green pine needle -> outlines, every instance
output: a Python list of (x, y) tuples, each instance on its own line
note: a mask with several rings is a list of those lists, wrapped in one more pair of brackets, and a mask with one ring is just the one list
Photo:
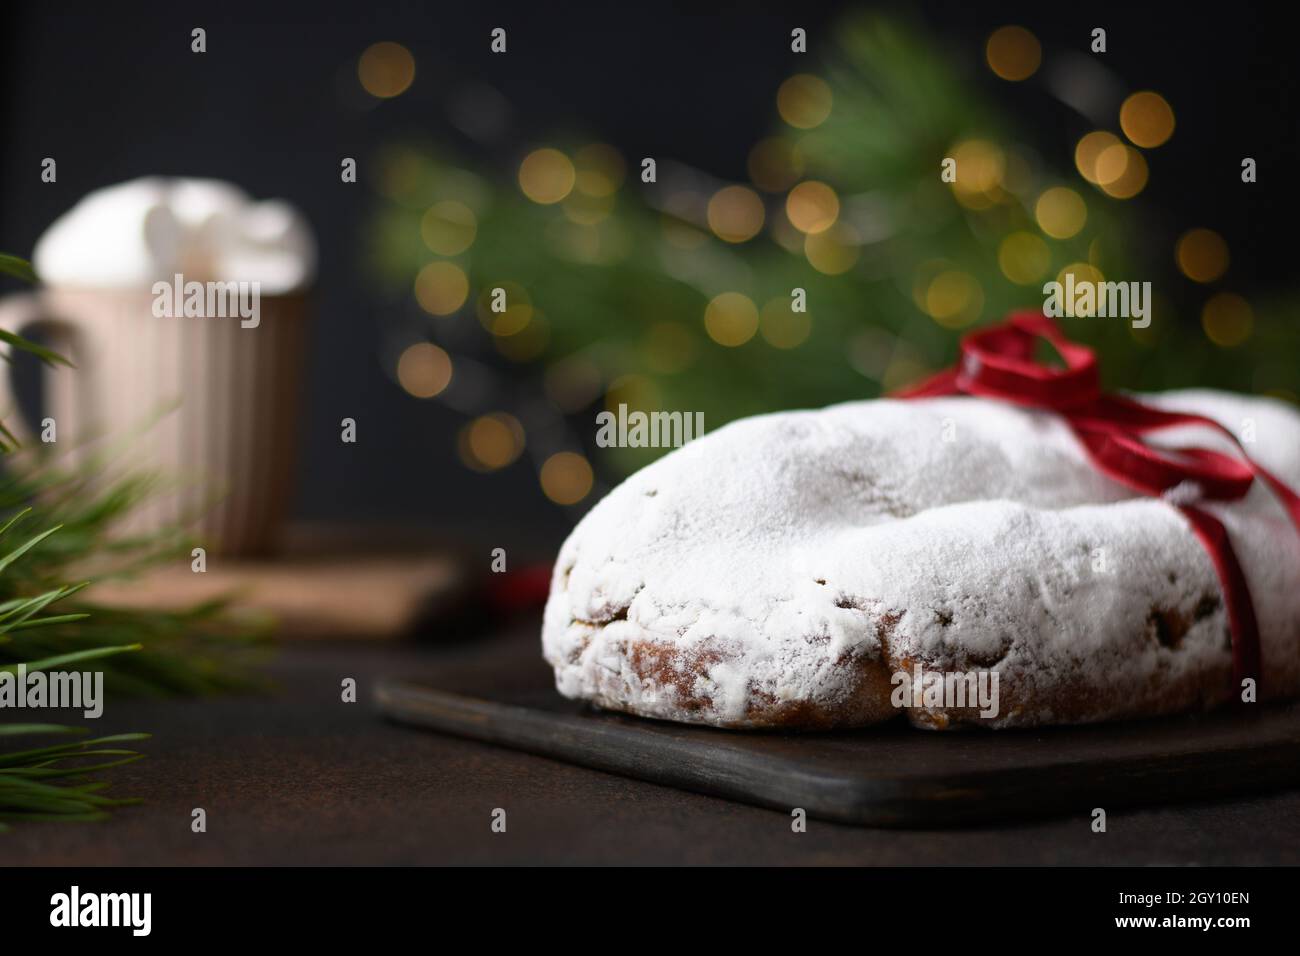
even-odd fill
[[(112, 462), (102, 453), (71, 469), (48, 457), (11, 455), (0, 472), (0, 673), (15, 674), (21, 664), (29, 672), (96, 662), (110, 695), (195, 694), (257, 686), (242, 671), (262, 635), (228, 619), (223, 602), (208, 602), (179, 612), (104, 607), (78, 596), (90, 580), (126, 576), (166, 560), (185, 559), (193, 543), (178, 530), (129, 539), (109, 531), (159, 486), (156, 479), (131, 473), (106, 481)], [(0, 725), (0, 740), (34, 737), (77, 737), (44, 746), (0, 750), (0, 833), (16, 822), (102, 820), (110, 810), (138, 802), (104, 796), (105, 783), (90, 776), (140, 760), (143, 754), (122, 746), (147, 739), (148, 734), (128, 733), (85, 739), (84, 729), (56, 724), (25, 723)], [(7, 361), (14, 350), (28, 352), (47, 364), (71, 365), (63, 356), (1, 328), (0, 343), (8, 345)], [(0, 272), (32, 282), (37, 278), (28, 262), (0, 253)], [(19, 442), (0, 421), (0, 452), (14, 452)], [(23, 526), (39, 529), (14, 543), (13, 538)]]

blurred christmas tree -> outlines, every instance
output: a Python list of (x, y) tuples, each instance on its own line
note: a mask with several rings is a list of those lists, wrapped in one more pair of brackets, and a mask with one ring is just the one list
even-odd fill
[[(748, 414), (878, 396), (952, 361), (961, 332), (1020, 307), (1041, 308), (1046, 281), (1159, 278), (1148, 329), (1116, 317), (1064, 320), (1070, 334), (1099, 348), (1108, 385), (1139, 389), (1209, 386), (1270, 393), (1293, 400), (1300, 389), (1300, 370), (1284, 357), (1300, 354), (1294, 301), (1251, 304), (1216, 284), (1227, 268), (1227, 245), (1209, 230), (1191, 230), (1170, 256), (1134, 202), (1150, 176), (1146, 153), (1173, 134), (1173, 111), (1157, 93), (1131, 95), (1105, 124), (1086, 126), (1050, 159), (993, 104), (981, 100), (967, 77), (919, 33), (891, 20), (862, 14), (841, 24), (817, 72), (794, 75), (777, 90), (778, 127), (748, 152), (749, 183), (730, 183), (658, 156), (650, 183), (642, 157), (626, 159), (608, 145), (575, 141), (520, 148), (513, 169), (477, 170), (437, 149), (407, 144), (385, 150), (372, 254), (377, 274), (394, 289), (412, 289), (422, 316), (392, 362), (399, 382), (414, 396), (444, 400), (467, 415), (459, 453), (468, 466), (490, 471), (531, 453), (547, 497), (567, 505), (589, 498), (596, 410), (625, 403), (632, 409), (703, 412), (709, 429)], [(990, 69), (1007, 81), (1035, 74), (1042, 54), (1033, 34), (1015, 26), (996, 31), (982, 51)], [(615, 479), (664, 452), (659, 449), (602, 449), (602, 469)], [(806, 293), (807, 312), (798, 311), (796, 289)]]

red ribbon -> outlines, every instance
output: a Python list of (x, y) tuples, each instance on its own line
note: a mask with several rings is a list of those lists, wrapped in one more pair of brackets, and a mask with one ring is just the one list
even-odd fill
[[(903, 399), (967, 394), (1057, 412), (1066, 420), (1096, 467), (1115, 481), (1148, 495), (1167, 497), (1185, 516), (1212, 560), (1224, 593), (1232, 637), (1234, 674), (1237, 689), (1247, 676), (1259, 682), (1262, 664), (1258, 626), (1247, 581), (1222, 522), (1184, 498), (1231, 502), (1245, 496), (1257, 476), (1272, 488), (1300, 533), (1300, 496), (1249, 457), (1235, 436), (1220, 423), (1201, 415), (1160, 410), (1125, 397), (1101, 393), (1096, 355), (1091, 349), (1068, 340), (1052, 320), (1036, 312), (1014, 313), (1006, 322), (966, 335), (961, 342), (959, 364), (895, 395)], [(1160, 448), (1146, 444), (1141, 436), (1163, 428), (1191, 424), (1208, 426), (1229, 437), (1241, 453), (1239, 458), (1201, 447)], [(1048, 341), (1063, 358), (1064, 368), (1045, 365), (1033, 359), (1037, 338)]]

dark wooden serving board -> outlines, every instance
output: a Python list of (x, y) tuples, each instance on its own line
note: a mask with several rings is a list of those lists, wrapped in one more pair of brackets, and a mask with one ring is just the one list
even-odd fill
[(658, 783), (783, 810), (802, 808), (812, 817), (856, 825), (906, 827), (967, 825), (1035, 815), (1077, 814), (1088, 818), (1094, 808), (1191, 800), (1300, 784), (1300, 704), (1124, 724), (1022, 731), (931, 732), (912, 729), (903, 722), (861, 731), (812, 734), (725, 731), (656, 721), (600, 711), (566, 700), (547, 687), (521, 687), (517, 678), (490, 690), (467, 693), (459, 680), (456, 692), (404, 681), (382, 682), (377, 692), (380, 711), (394, 721), (529, 752)]

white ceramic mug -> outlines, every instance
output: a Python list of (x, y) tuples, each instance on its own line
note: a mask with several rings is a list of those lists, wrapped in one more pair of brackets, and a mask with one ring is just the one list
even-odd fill
[[(123, 528), (134, 534), (177, 524), (187, 524), (217, 553), (242, 557), (271, 551), (286, 508), (292, 478), (307, 299), (303, 292), (260, 296), (260, 318), (255, 327), (244, 327), (238, 317), (159, 317), (154, 310), (156, 295), (149, 289), (56, 286), (11, 296), (0, 301), (0, 328), (21, 334), (42, 325), (53, 348), (70, 359), (76, 368), (45, 367), (41, 419), (53, 419), (56, 451), (66, 451), (70, 465), (132, 432), (121, 453), (133, 468), (159, 475), (170, 485), (141, 504)], [(12, 387), (10, 362), (0, 362), (1, 419), (24, 444), (40, 446), (43, 429), (23, 419)]]

